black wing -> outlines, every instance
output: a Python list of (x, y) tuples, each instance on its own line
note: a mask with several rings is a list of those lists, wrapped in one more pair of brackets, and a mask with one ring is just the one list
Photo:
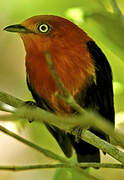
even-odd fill
[[(114, 108), (113, 95), (112, 78), (112, 74), (110, 66), (105, 56), (102, 52), (100, 48), (92, 41), (88, 41), (87, 43), (87, 47), (93, 60), (95, 68), (96, 78), (96, 82), (94, 82), (87, 88), (86, 92), (81, 91), (82, 97), (83, 98), (79, 100), (79, 104), (84, 107), (83, 108), (96, 110), (99, 113), (109, 121), (111, 121), (114, 125)], [(99, 150), (98, 149), (83, 141), (82, 140), (78, 143), (76, 143), (73, 136), (70, 136), (73, 145), (77, 153), (77, 157), (79, 162), (91, 161), (94, 162), (99, 162), (100, 160)], [(108, 136), (102, 132), (91, 129), (90, 130), (98, 136), (104, 139), (105, 140), (109, 140)], [(83, 94), (85, 94), (85, 98), (84, 96)]]
[[(89, 88), (88, 92), (89, 91), (85, 100), (85, 106), (87, 107), (91, 106), (89, 104), (93, 105), (94, 107), (94, 103), (98, 108), (98, 112), (107, 119), (113, 123), (114, 123), (114, 110), (113, 93), (112, 76), (112, 72), (109, 64), (105, 56), (97, 45), (92, 41), (86, 42), (91, 56), (94, 62), (96, 75), (96, 83), (92, 85), (93, 87), (94, 93), (92, 93), (92, 89), (90, 90)], [(88, 101), (88, 96), (92, 96), (91, 97), (90, 103), (87, 103)]]

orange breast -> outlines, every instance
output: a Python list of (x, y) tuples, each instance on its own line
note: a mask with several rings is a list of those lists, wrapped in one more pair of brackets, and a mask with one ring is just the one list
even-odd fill
[[(75, 97), (79, 93), (81, 89), (85, 88), (89, 83), (89, 77), (91, 76), (95, 77), (95, 71), (93, 62), (90, 56), (86, 46), (86, 43), (82, 42), (85, 40), (80, 37), (81, 38), (73, 40), (72, 42), (69, 40), (70, 43), (65, 43), (67, 41), (68, 42), (68, 37), (67, 37), (66, 41), (61, 39), (60, 41), (60, 38), (52, 39), (52, 40), (48, 45), (48, 46), (53, 63), (58, 76), (66, 89), (68, 90), (71, 95)], [(37, 94), (47, 100), (55, 110), (56, 111), (60, 113), (69, 113), (71, 108), (67, 106), (63, 101), (59, 99), (55, 96), (55, 92), (58, 91), (61, 93), (61, 91), (59, 87), (52, 76), (47, 63), (46, 61), (45, 54), (47, 47), (46, 43), (44, 48), (43, 44), (41, 49), (38, 49), (36, 45), (31, 45), (34, 43), (30, 42), (29, 41), (29, 46), (33, 47), (27, 48), (33, 50), (29, 52), (29, 54), (27, 50), (26, 61), (26, 68), (29, 80), (31, 85)]]

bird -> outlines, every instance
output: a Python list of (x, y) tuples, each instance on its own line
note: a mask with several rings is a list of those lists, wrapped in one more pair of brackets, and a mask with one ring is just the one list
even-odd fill
[[(74, 109), (61, 99), (55, 96), (56, 92), (62, 93), (60, 88), (56, 81), (53, 77), (47, 63), (46, 56), (47, 49), (48, 50), (57, 75), (64, 87), (81, 107), (87, 110), (95, 111), (105, 118), (114, 125), (114, 111), (113, 88), (112, 84), (113, 80), (111, 67), (105, 55), (92, 38), (82, 29), (71, 21), (59, 16), (51, 15), (37, 15), (24, 20), (21, 24), (10, 25), (4, 28), (6, 31), (19, 33), (20, 36), (23, 41), (26, 53), (25, 61), (26, 69), (26, 79), (28, 87), (38, 107), (55, 114), (64, 116), (65, 115), (79, 115)], [(100, 162), (100, 151), (92, 145), (80, 139), (76, 141), (74, 136), (52, 125), (45, 124), (47, 128), (56, 140), (64, 153), (69, 159), (72, 155), (72, 150), (75, 149), (78, 162)], [(90, 131), (104, 140), (109, 141), (109, 137), (102, 131), (91, 128), (89, 128)], [(66, 120), (62, 123), (66, 124)]]

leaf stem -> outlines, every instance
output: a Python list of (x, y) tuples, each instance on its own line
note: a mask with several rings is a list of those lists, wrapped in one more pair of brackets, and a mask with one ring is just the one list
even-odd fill
[(17, 166), (19, 165), (11, 166), (12, 165), (8, 166), (0, 166), (0, 170), (18, 171), (30, 170), (41, 169), (59, 168), (76, 168), (77, 166), (81, 168), (87, 168), (91, 167), (96, 168), (109, 168), (124, 169), (124, 165), (123, 164), (111, 163), (79, 163), (71, 165), (67, 164), (44, 164), (28, 165), (23, 166), (25, 165), (20, 166), (22, 165)]

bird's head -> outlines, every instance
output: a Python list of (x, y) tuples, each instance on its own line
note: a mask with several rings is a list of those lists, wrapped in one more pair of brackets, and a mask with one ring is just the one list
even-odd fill
[(34, 46), (38, 49), (43, 51), (47, 49), (52, 45), (53, 46), (54, 45), (62, 47), (69, 43), (69, 46), (77, 45), (81, 43), (79, 42), (83, 43), (83, 39), (85, 41), (89, 40), (89, 37), (76, 25), (70, 21), (64, 18), (56, 16), (50, 15), (37, 15), (39, 16), (34, 16), (24, 21), (20, 24), (13, 25), (7, 26), (7, 27), (3, 29), (10, 32), (16, 32), (20, 34), (22, 39), (23, 39), (26, 50), (31, 49), (32, 46)]

